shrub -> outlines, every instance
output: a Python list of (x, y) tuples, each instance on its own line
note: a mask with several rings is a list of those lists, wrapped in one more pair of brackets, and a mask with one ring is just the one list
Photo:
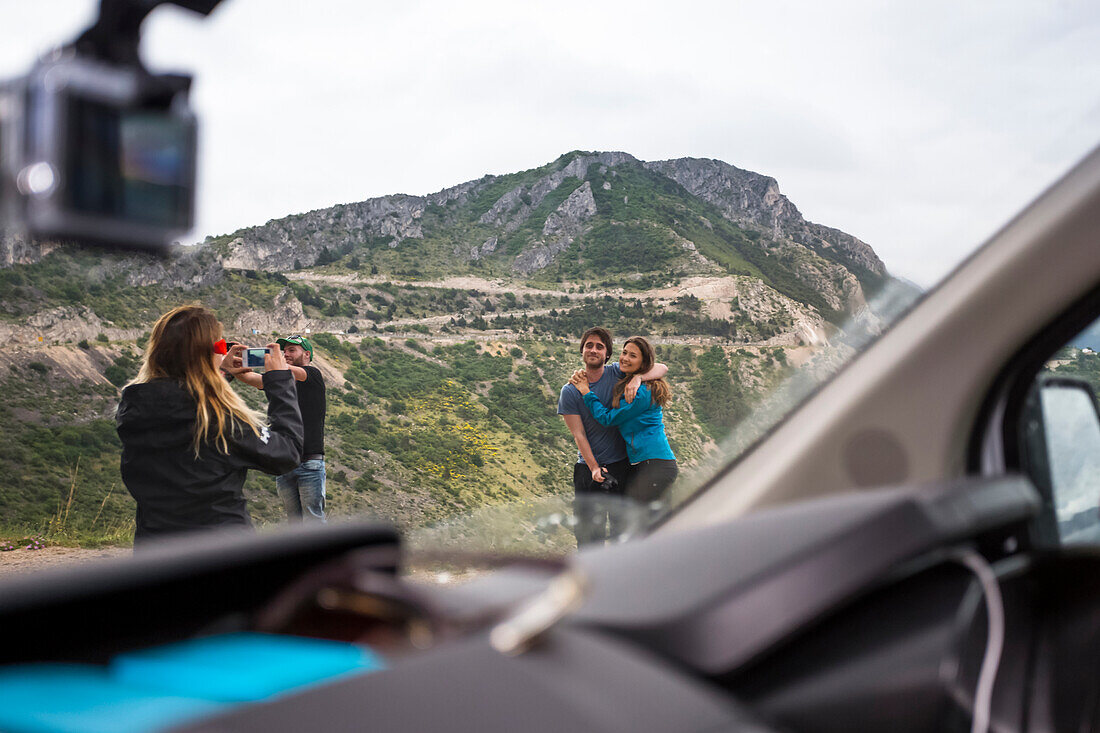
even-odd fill
[(96, 340), (99, 342), (107, 343), (109, 340), (106, 334), (101, 332), (97, 335)]
[(380, 488), (380, 484), (374, 477), (374, 470), (368, 469), (353, 482), (353, 489), (360, 491), (374, 491)]
[(104, 372), (104, 376), (114, 385), (121, 388), (129, 379), (129, 372), (123, 367), (114, 364), (107, 367)]

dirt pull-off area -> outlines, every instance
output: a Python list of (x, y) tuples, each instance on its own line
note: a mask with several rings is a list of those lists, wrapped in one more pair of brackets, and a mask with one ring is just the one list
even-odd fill
[(132, 554), (132, 549), (127, 547), (108, 547), (91, 549), (53, 546), (35, 550), (17, 549), (0, 553), (0, 578), (48, 568), (89, 563)]

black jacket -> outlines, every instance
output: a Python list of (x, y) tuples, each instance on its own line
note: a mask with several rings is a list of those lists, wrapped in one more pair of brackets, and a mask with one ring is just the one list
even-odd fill
[(123, 391), (115, 422), (122, 443), (121, 472), (123, 482), (137, 502), (135, 542), (157, 536), (199, 529), (226, 526), (252, 526), (242, 489), (249, 467), (277, 475), (291, 471), (300, 463), (303, 440), (303, 425), (290, 370), (264, 373), (264, 388), (268, 401), (269, 427), (258, 436), (246, 425), (228, 433), (229, 451), (226, 455), (211, 444), (202, 445), (197, 460), (192, 445), (197, 406), (189, 393), (175, 381), (161, 380), (129, 386)]

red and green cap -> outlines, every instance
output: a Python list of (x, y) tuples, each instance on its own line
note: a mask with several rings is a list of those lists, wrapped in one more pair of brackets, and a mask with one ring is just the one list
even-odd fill
[(312, 360), (314, 355), (313, 348), (309, 340), (302, 336), (298, 335), (295, 335), (290, 337), (277, 339), (276, 343), (285, 348), (286, 345), (291, 344), (299, 346), (308, 352)]

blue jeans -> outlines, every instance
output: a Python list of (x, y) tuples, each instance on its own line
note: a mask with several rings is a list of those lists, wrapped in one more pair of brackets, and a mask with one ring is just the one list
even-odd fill
[(325, 489), (326, 481), (325, 464), (323, 459), (306, 460), (292, 471), (276, 477), (276, 487), (290, 521), (310, 521), (325, 522)]

